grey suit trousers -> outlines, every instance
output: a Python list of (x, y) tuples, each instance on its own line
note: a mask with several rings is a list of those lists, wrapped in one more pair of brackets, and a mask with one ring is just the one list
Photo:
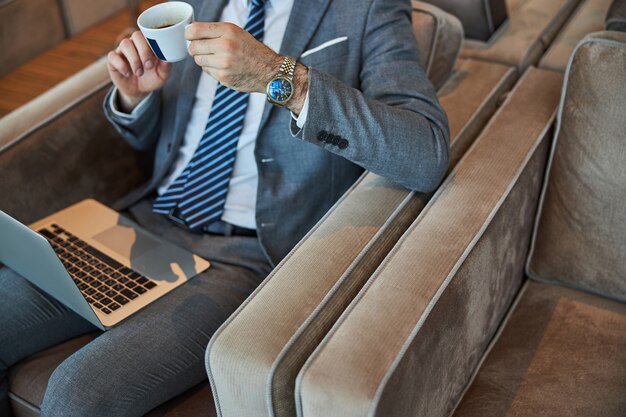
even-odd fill
[[(50, 379), (41, 407), (41, 417), (128, 417), (139, 416), (206, 379), (204, 356), (209, 339), (217, 328), (245, 299), (271, 271), (270, 265), (257, 239), (253, 237), (225, 237), (190, 233), (161, 216), (152, 213), (148, 200), (143, 200), (128, 209), (136, 221), (152, 232), (211, 261), (212, 268), (148, 306), (113, 329), (101, 334), (93, 341), (72, 355), (57, 368)], [(0, 268), (0, 416), (8, 413), (6, 370), (23, 358), (81, 334), (96, 331), (89, 323), (33, 287), (23, 278), (7, 268)]]

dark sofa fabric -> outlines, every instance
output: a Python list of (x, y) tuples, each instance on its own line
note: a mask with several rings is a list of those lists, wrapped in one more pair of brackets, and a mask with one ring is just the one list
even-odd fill
[(458, 17), (461, 21), (467, 38), (483, 41), (487, 41), (495, 32), (507, 19), (507, 6), (505, 0), (431, 0), (429, 2)]
[(571, 416), (600, 417), (623, 416), (626, 405), (626, 305), (581, 292), (561, 287), (530, 282), (504, 329), (457, 409), (453, 417), (504, 417)]
[(614, 0), (608, 12), (606, 17), (605, 30), (626, 32), (626, 0)]
[(27, 224), (86, 198), (95, 198), (109, 206), (143, 181), (145, 177), (139, 161), (148, 158), (141, 158), (119, 136), (104, 117), (101, 106), (105, 91), (103, 90), (89, 97), (72, 109), (76, 110), (63, 113), (2, 152), (0, 158), (0, 209)]

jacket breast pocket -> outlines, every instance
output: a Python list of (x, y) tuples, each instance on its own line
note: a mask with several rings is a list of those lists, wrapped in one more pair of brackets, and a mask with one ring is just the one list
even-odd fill
[(299, 59), (300, 62), (307, 66), (316, 68), (321, 64), (326, 64), (331, 60), (341, 61), (340, 58), (348, 55), (349, 48), (348, 47), (348, 38), (344, 36), (329, 40), (302, 53)]

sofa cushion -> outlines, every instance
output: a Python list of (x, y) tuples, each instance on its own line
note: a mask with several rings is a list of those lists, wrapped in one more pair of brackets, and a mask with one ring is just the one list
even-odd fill
[(580, 6), (552, 44), (540, 62), (540, 67), (554, 70), (564, 72), (568, 63), (569, 59), (577, 44), (587, 35), (593, 32), (601, 31), (604, 26), (604, 22), (607, 11), (611, 3), (611, 0), (583, 0)]
[(42, 52), (54, 46), (65, 38), (65, 33), (60, 8), (57, 0), (41, 0), (37, 1), (21, 0), (13, 0), (9, 1), (2, 1), (0, 7), (0, 48), (2, 55), (0, 62), (0, 77)]
[(509, 18), (507, 24), (502, 26), (498, 32), (487, 42), (467, 41), (460, 56), (467, 58), (477, 58), (506, 64), (517, 67), (521, 73), (529, 66), (536, 64), (578, 4), (580, 0), (508, 0), (509, 10)]
[(123, 141), (106, 119), (102, 110), (102, 102), (106, 91), (101, 89), (22, 137), (0, 150), (0, 172), (11, 172), (15, 175), (0, 175), (0, 209), (27, 224), (86, 198), (95, 198), (104, 203), (110, 205), (143, 182), (145, 177), (137, 161), (137, 156), (127, 143)]
[(444, 417), (450, 412), (523, 279), (523, 270), (547, 156), (550, 133), (558, 103), (562, 76), (556, 72), (531, 69), (525, 75), (475, 143), (447, 178), (424, 210), (395, 246), (302, 368), (296, 385), (300, 416), (352, 417), (363, 416), (397, 417), (414, 416)]
[(626, 253), (626, 205), (623, 200), (626, 195), (626, 126), (624, 116), (626, 99), (626, 32), (603, 32), (590, 35), (577, 47), (567, 73), (548, 181), (543, 192), (543, 204), (537, 225), (533, 249), (528, 268), (529, 275), (537, 280), (562, 283), (626, 301), (626, 263), (623, 258)]
[(61, 0), (60, 2), (63, 8), (64, 17), (69, 35), (72, 36), (82, 31), (107, 18), (127, 6), (129, 0), (109, 0), (105, 1), (97, 0)]
[(507, 19), (507, 6), (505, 0), (430, 0), (431, 3), (456, 16), (461, 20), (467, 38), (479, 40), (483, 41), (487, 41)]
[(30, 411), (37, 410), (43, 399), (45, 391), (47, 387), (48, 381), (54, 370), (66, 359), (82, 347), (94, 339), (95, 335), (84, 335), (53, 347), (25, 359), (10, 368), (8, 379), (11, 399), (13, 408), (21, 411), (22, 413)]
[(453, 416), (458, 417), (565, 416), (606, 417), (622, 416), (626, 406), (626, 312), (626, 305), (581, 292), (556, 286), (530, 283), (522, 293), (511, 315)]
[(626, 0), (614, 0), (608, 12), (606, 17), (605, 28), (606, 30), (626, 32)]
[(463, 41), (463, 28), (457, 18), (433, 6), (423, 2), (413, 1), (412, 6), (412, 15), (413, 27), (420, 49), (421, 63), (429, 79), (437, 90), (449, 79), (454, 69)]

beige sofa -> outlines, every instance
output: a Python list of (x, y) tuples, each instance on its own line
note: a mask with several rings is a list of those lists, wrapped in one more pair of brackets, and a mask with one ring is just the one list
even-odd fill
[[(548, 416), (622, 416), (626, 406), (626, 264), (623, 257), (626, 252), (626, 173), (623, 162), (626, 146), (623, 112), (626, 102), (626, 33), (603, 32), (590, 35), (576, 48), (561, 91), (561, 75), (557, 72), (531, 68), (413, 225), (408, 230), (301, 369), (295, 386), (299, 416), (450, 416), (461, 417)], [(558, 113), (556, 132), (553, 121)]]
[[(82, 199), (91, 197), (111, 205), (121, 196), (144, 180), (149, 170), (150, 156), (132, 152), (108, 125), (101, 112), (102, 99), (108, 86), (104, 61), (100, 61), (28, 105), (0, 120), (0, 171), (16, 174), (0, 177), (0, 195), (12, 196), (0, 202), (0, 208), (24, 222), (28, 223)], [(381, 260), (387, 250), (416, 216), (423, 203), (421, 199), (381, 178), (368, 174), (351, 191), (275, 273), (272, 281), (279, 283), (278, 277), (299, 277), (308, 274), (305, 267), (312, 273), (325, 275), (329, 284), (353, 273), (367, 274), (372, 267), (360, 268), (360, 263), (371, 255), (372, 261)], [(466, 60), (454, 70), (454, 61), (460, 48), (462, 35), (457, 21), (427, 6), (415, 3), (415, 19), (426, 17), (418, 35), (421, 44), (430, 48), (422, 55), (431, 78), (442, 85), (442, 102), (447, 106), (459, 155), (468, 146), (495, 110), (501, 97), (515, 82), (515, 70), (502, 65)], [(93, 335), (72, 340), (27, 359), (11, 368), (9, 378), (11, 399), (17, 416), (36, 416), (49, 376), (59, 363), (90, 340)], [(207, 383), (152, 412), (151, 416), (196, 415), (191, 410), (213, 410), (213, 405)], [(328, 240), (320, 240), (325, 233), (332, 241), (351, 242), (336, 255), (343, 258), (325, 273), (313, 265), (306, 265), (301, 262), (309, 249), (311, 256), (316, 256)], [(360, 212), (352, 209), (358, 202), (363, 202)], [(318, 292), (318, 301), (325, 295)], [(365, 248), (366, 254), (358, 257)]]
[[(545, 51), (550, 45), (579, 3), (579, 0), (506, 0), (508, 11), (508, 20), (487, 42), (467, 41), (461, 55), (464, 58), (480, 59), (515, 66), (521, 73), (531, 65), (536, 65)], [(459, 4), (464, 2), (459, 0)]]

